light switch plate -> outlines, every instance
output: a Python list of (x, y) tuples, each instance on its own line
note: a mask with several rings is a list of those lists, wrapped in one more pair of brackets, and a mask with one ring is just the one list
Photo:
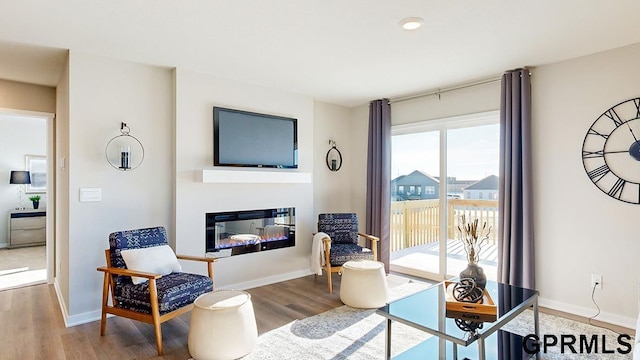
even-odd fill
[(80, 188), (80, 202), (97, 202), (101, 201), (101, 188)]

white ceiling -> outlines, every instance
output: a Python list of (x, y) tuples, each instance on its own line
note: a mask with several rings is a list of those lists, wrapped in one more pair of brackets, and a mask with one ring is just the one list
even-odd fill
[[(361, 105), (373, 99), (406, 95), (499, 75), (506, 70), (526, 66), (533, 67), (640, 42), (640, 0), (485, 0), (481, 1), (445, 0), (191, 0), (102, 0), (0, 0), (0, 78), (55, 86), (68, 49), (119, 59), (169, 67), (179, 67), (230, 79), (307, 95), (322, 101), (349, 106)], [(401, 19), (415, 16), (425, 18), (425, 25), (416, 32), (403, 31), (399, 25)]]

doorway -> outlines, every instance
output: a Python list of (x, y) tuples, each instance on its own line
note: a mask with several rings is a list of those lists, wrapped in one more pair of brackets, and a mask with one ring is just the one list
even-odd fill
[[(53, 185), (53, 168), (51, 160), (53, 152), (54, 114), (10, 109), (0, 109), (0, 136), (3, 147), (3, 155), (0, 161), (0, 172), (5, 180), (0, 183), (0, 208), (4, 209), (4, 220), (0, 221), (0, 291), (30, 285), (53, 282), (53, 247), (53, 212), (54, 208)], [(29, 179), (27, 184), (11, 184), (10, 175), (12, 171), (29, 171)], [(39, 200), (37, 204), (30, 199)]]

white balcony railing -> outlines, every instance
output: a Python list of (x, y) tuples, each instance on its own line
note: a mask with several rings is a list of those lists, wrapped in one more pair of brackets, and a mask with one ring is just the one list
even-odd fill
[[(440, 200), (429, 200), (397, 201), (391, 202), (391, 252), (401, 250), (406, 248), (438, 242), (440, 235)], [(488, 244), (496, 246), (497, 240), (498, 212), (498, 200), (482, 200), (448, 199), (447, 204), (447, 235), (448, 239), (459, 239), (457, 227), (460, 217), (464, 214), (470, 222), (478, 218), (480, 225), (486, 221), (491, 230)]]

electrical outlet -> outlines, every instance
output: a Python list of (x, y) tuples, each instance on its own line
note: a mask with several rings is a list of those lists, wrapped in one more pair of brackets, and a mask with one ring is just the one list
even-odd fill
[(603, 288), (603, 284), (602, 275), (591, 274), (591, 287), (592, 289), (595, 287), (599, 289), (601, 289)]

